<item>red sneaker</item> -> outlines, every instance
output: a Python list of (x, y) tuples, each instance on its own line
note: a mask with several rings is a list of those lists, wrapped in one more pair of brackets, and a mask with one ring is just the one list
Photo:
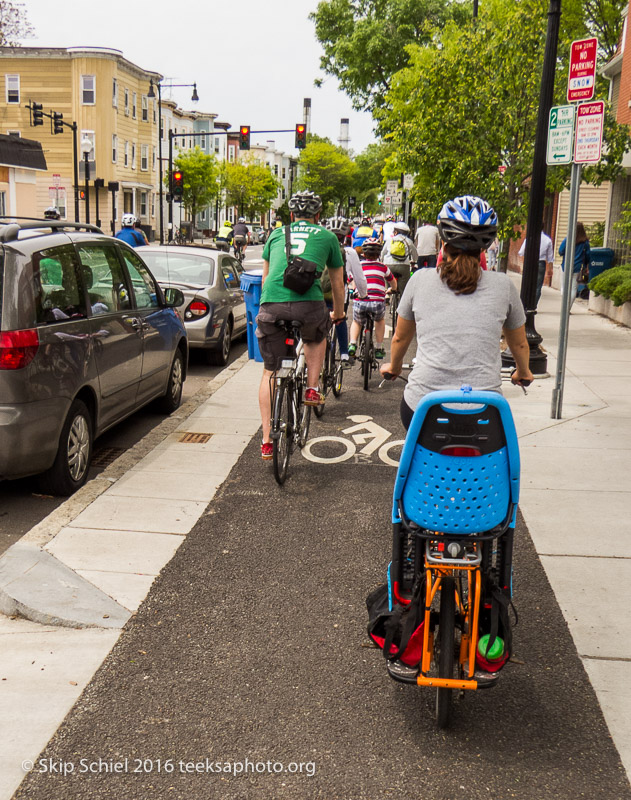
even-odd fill
[(261, 455), (263, 460), (268, 460), (273, 458), (273, 442), (264, 442), (261, 446)]
[(305, 393), (304, 398), (304, 404), (310, 406), (318, 406), (324, 404), (325, 400), (325, 396), (316, 389), (312, 388), (308, 388)]

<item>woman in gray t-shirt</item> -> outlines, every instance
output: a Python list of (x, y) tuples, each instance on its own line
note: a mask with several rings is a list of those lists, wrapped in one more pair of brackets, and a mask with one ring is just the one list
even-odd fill
[(410, 375), (401, 406), (401, 418), (407, 429), (419, 400), (430, 391), (457, 389), (468, 383), (475, 390), (501, 391), (501, 357), (499, 344), (502, 331), (517, 366), (513, 381), (532, 380), (529, 364), (529, 348), (525, 333), (525, 314), (517, 289), (506, 274), (481, 271), (480, 252), (491, 244), (497, 231), (497, 218), (492, 208), (481, 198), (465, 196), (446, 203), (439, 216), (439, 230), (444, 244), (442, 264), (436, 269), (420, 270), (412, 276), (399, 303), (397, 327), (392, 339), (390, 363), (381, 365), (381, 372), (399, 375), (402, 370), (403, 358), (416, 332), (417, 338), (416, 363)]

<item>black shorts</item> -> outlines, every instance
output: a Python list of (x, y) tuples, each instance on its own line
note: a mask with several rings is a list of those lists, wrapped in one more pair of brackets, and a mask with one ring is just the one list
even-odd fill
[(286, 358), (288, 349), (285, 343), (286, 332), (275, 325), (276, 320), (296, 320), (302, 322), (301, 335), (304, 342), (310, 342), (319, 343), (326, 337), (332, 321), (324, 300), (321, 301), (305, 301), (262, 304), (256, 319), (257, 325), (256, 335), (258, 339), (259, 348), (264, 361), (265, 370), (276, 371), (280, 366), (282, 359)]

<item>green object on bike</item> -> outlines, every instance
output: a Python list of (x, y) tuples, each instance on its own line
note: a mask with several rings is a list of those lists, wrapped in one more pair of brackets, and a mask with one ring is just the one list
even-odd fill
[(490, 637), (488, 633), (479, 638), (478, 647), (478, 653), (483, 657), (490, 661), (501, 659), (504, 654), (505, 647), (503, 639), (496, 637), (491, 647), (487, 650)]

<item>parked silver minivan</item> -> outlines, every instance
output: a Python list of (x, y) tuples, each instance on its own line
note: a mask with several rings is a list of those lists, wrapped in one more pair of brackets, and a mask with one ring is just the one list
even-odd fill
[(82, 485), (88, 476), (94, 438), (153, 399), (168, 414), (180, 405), (188, 358), (186, 331), (175, 307), (184, 302), (181, 292), (171, 289), (167, 298), (138, 254), (123, 242), (101, 234), (98, 228), (54, 221), (5, 223), (0, 219), (0, 480), (42, 474), (43, 489), (52, 494), (69, 495)]

